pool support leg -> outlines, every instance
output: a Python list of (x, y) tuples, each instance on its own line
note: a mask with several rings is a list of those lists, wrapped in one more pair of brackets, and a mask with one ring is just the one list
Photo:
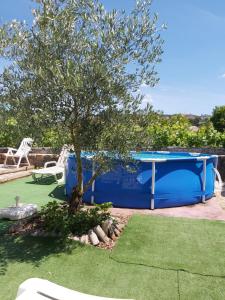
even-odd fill
[(150, 209), (153, 210), (154, 210), (154, 202), (155, 186), (155, 161), (152, 161), (152, 179), (151, 190), (151, 194)]
[[(96, 162), (92, 161), (92, 176), (94, 176), (95, 172), (95, 163)], [(93, 194), (95, 190), (95, 179), (92, 183), (92, 187), (91, 188)], [(91, 204), (94, 204), (94, 199), (95, 201), (94, 196), (94, 195), (91, 195)]]
[(207, 159), (210, 157), (206, 156), (205, 157), (203, 156), (199, 157), (196, 159), (203, 162), (203, 168), (202, 183), (202, 203), (206, 203), (206, 194), (205, 196), (206, 190), (206, 179), (207, 175), (206, 177), (207, 173), (206, 175), (207, 171)]
[(206, 203), (205, 197), (206, 185), (206, 159), (204, 159), (203, 162), (203, 190), (202, 203)]
[(203, 170), (202, 185), (202, 203), (206, 203), (205, 193), (206, 191), (206, 174), (207, 170), (206, 172), (207, 168), (206, 169), (207, 165), (207, 156), (206, 158), (202, 158), (203, 164)]

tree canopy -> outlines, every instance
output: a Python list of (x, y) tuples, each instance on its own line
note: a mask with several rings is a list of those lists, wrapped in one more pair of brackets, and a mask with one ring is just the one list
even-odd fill
[(218, 106), (214, 108), (213, 113), (211, 119), (212, 122), (216, 130), (221, 131), (219, 132), (224, 132), (225, 130), (225, 105), (223, 106)]
[[(158, 26), (157, 15), (151, 12), (151, 0), (137, 1), (135, 6), (131, 12), (113, 10), (108, 12), (98, 0), (36, 0), (38, 6), (33, 11), (34, 18), (32, 27), (27, 26), (25, 22), (13, 21), (3, 25), (0, 29), (0, 55), (11, 61), (11, 65), (5, 69), (0, 78), (1, 106), (14, 116), (25, 132), (31, 132), (35, 137), (35, 132), (55, 126), (66, 132), (68, 136), (68, 143), (73, 144), (77, 160), (77, 168), (78, 190), (81, 196), (85, 189), (83, 185), (81, 150), (106, 150), (118, 153), (126, 153), (134, 147), (138, 137), (135, 133), (135, 125), (131, 116), (138, 111), (142, 98), (139, 88), (142, 83), (154, 86), (159, 80), (155, 67), (161, 60), (163, 42), (160, 33), (164, 26)], [(101, 156), (95, 156), (101, 171), (107, 159)]]

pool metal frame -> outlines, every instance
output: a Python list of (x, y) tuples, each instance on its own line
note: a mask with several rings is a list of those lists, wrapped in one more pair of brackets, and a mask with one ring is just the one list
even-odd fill
[[(152, 164), (152, 172), (151, 189), (150, 208), (152, 210), (154, 210), (154, 204), (155, 198), (154, 200), (155, 191), (155, 187), (156, 183), (155, 182), (156, 166), (156, 162), (165, 162), (168, 160), (166, 159), (141, 159), (141, 161), (146, 162), (151, 162)], [(197, 160), (203, 161), (203, 171), (202, 186), (202, 190), (203, 194), (202, 197), (202, 203), (206, 203), (205, 195), (206, 187), (206, 167), (207, 159), (208, 159), (213, 156), (199, 156), (201, 157), (196, 157)], [(217, 169), (218, 160), (218, 156), (215, 155), (216, 159), (217, 157), (216, 163), (216, 167), (215, 165), (214, 172), (216, 169), (218, 173), (219, 173)], [(157, 152), (160, 153), (167, 153), (169, 152), (159, 151)], [(216, 172), (215, 175), (217, 174)]]
[[(203, 169), (202, 178), (201, 176), (202, 184), (202, 195), (201, 197), (202, 203), (206, 203), (206, 194), (205, 196), (206, 189), (207, 167), (207, 160), (213, 157), (216, 158), (215, 166), (214, 167), (215, 179), (218, 178), (219, 184), (220, 186), (222, 182), (220, 174), (217, 169), (218, 161), (218, 155), (214, 155), (196, 156), (200, 154), (198, 153), (188, 153), (192, 156), (191, 157), (187, 159), (195, 159), (198, 161), (202, 161), (203, 165), (202, 164)], [(155, 201), (156, 173), (156, 164), (161, 163), (162, 163), (173, 160), (180, 160), (175, 158), (170, 159), (152, 158), (141, 158), (137, 160), (139, 160), (143, 162), (148, 162), (152, 164), (152, 174), (151, 183), (150, 204), (150, 209), (153, 210), (155, 209)], [(92, 161), (92, 177), (95, 173), (95, 163), (96, 162)], [(93, 192), (95, 192), (95, 179), (92, 183), (91, 190)], [(163, 153), (167, 154), (172, 152), (164, 151), (156, 151), (156, 153), (163, 154)], [(91, 203), (93, 204), (95, 200), (94, 195), (91, 195)], [(88, 159), (91, 159), (91, 156), (89, 156)]]
[[(156, 163), (162, 163), (167, 161), (167, 159), (140, 159), (141, 161), (146, 162), (151, 162), (152, 164), (152, 175), (151, 186), (150, 205), (150, 209), (153, 210), (154, 210), (155, 204), (155, 189), (156, 181), (155, 183), (156, 167)], [(201, 157), (196, 157), (196, 160), (199, 160), (203, 162), (203, 169), (202, 188), (202, 193), (203, 191), (202, 199), (202, 203), (206, 203), (205, 195), (206, 187), (206, 167), (207, 159), (208, 159), (213, 156), (199, 156)], [(95, 173), (95, 165), (93, 161), (92, 168), (92, 175), (96, 174)], [(92, 192), (96, 191), (95, 190), (95, 179), (92, 184)], [(216, 159), (217, 157), (216, 165), (214, 169), (214, 172), (216, 169), (218, 173), (217, 166), (218, 162), (218, 158), (215, 154)], [(91, 202), (93, 205), (94, 201), (94, 197), (92, 194), (91, 198)], [(159, 153), (167, 153), (169, 152), (163, 151), (156, 151)]]

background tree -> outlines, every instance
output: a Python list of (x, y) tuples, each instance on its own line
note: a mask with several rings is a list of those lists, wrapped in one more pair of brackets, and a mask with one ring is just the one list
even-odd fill
[(185, 116), (179, 115), (174, 115), (166, 118), (162, 113), (159, 113), (154, 116), (150, 116), (148, 125), (147, 130), (147, 136), (151, 143), (152, 148), (156, 150), (160, 150), (164, 147), (173, 146), (178, 146), (183, 147), (187, 146), (187, 142), (189, 130), (191, 124), (189, 120)]
[[(174, 115), (169, 117), (165, 117), (162, 113), (153, 113), (148, 116), (147, 125), (144, 130), (145, 134), (145, 140), (143, 133), (143, 137), (142, 145), (147, 146), (147, 149), (151, 148), (155, 150), (160, 150), (170, 146), (189, 148), (192, 147), (224, 147), (225, 143), (225, 134), (218, 131), (214, 128), (212, 122), (208, 121), (203, 124), (199, 126), (197, 131), (193, 131), (190, 126), (191, 124), (190, 120), (186, 116), (178, 115)], [(148, 144), (143, 143), (147, 140)]]
[(225, 130), (225, 105), (223, 106), (218, 106), (214, 108), (213, 113), (211, 119), (211, 120), (213, 124), (215, 129), (221, 132), (224, 132)]
[[(3, 73), (0, 80), (2, 103), (11, 110), (23, 125), (23, 128), (50, 128), (55, 125), (64, 130), (68, 138), (68, 142), (73, 145), (76, 156), (77, 184), (71, 204), (71, 209), (75, 209), (80, 202), (83, 194), (96, 177), (109, 166), (109, 156), (98, 150), (109, 150), (112, 157), (119, 154), (125, 156), (137, 143), (138, 135), (133, 134), (135, 125), (130, 115), (138, 111), (142, 98), (138, 91), (139, 87), (143, 82), (151, 86), (155, 85), (158, 81), (155, 65), (160, 62), (162, 51), (162, 40), (159, 32), (162, 28), (157, 26), (157, 15), (151, 13), (151, 0), (137, 1), (136, 5), (129, 15), (124, 11), (106, 11), (102, 4), (96, 0), (36, 0), (38, 8), (33, 10), (34, 20), (31, 28), (20, 22), (14, 21), (1, 27), (0, 32), (0, 54), (6, 58), (12, 60), (12, 64)], [(87, 182), (83, 182), (82, 150), (89, 150), (96, 151), (95, 157), (97, 168), (94, 176)]]

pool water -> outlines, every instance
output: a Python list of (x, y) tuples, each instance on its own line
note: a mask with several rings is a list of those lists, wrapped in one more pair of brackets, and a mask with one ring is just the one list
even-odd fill
[(144, 159), (152, 160), (150, 159), (154, 160), (154, 159), (158, 160), (162, 159), (163, 160), (175, 160), (192, 159), (200, 157), (207, 157), (210, 155), (206, 154), (194, 153), (170, 152), (165, 152), (159, 151), (161, 152), (131, 152), (131, 155), (134, 159), (139, 160), (146, 160)]

